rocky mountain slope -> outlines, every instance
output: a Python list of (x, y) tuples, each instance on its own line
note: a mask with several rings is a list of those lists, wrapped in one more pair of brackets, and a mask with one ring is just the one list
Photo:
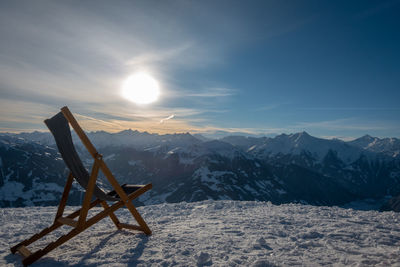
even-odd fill
[[(114, 134), (98, 132), (89, 133), (89, 137), (98, 149), (117, 178), (122, 183), (153, 183), (153, 189), (140, 199), (138, 203), (154, 204), (165, 202), (191, 202), (209, 199), (257, 200), (270, 201), (275, 204), (294, 202), (318, 205), (342, 205), (351, 201), (367, 198), (379, 198), (400, 193), (400, 157), (396, 146), (398, 139), (384, 139), (372, 138), (369, 145), (366, 136), (350, 142), (338, 140), (329, 140), (313, 137), (304, 132), (289, 135), (283, 134), (272, 138), (264, 137), (260, 138), (237, 136), (232, 136), (217, 140), (200, 139), (189, 134), (178, 134), (160, 135), (127, 130)], [(0, 206), (53, 205), (58, 202), (66, 179), (67, 172), (49, 133), (34, 132), (19, 134), (0, 134)], [(73, 204), (80, 203), (83, 191), (75, 184), (69, 202)], [(92, 161), (75, 137), (75, 142), (85, 164), (89, 167)], [(109, 189), (108, 183), (100, 176), (99, 185)], [(379, 141), (386, 144), (385, 149), (377, 151)]]

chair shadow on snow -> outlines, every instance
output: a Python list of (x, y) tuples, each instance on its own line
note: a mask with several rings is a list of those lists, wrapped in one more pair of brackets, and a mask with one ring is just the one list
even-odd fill
[[(74, 264), (59, 261), (51, 258), (51, 255), (44, 257), (35, 263), (35, 266), (77, 266), (98, 266), (99, 263), (104, 264), (109, 264), (112, 262), (92, 262), (90, 263), (86, 260), (97, 259), (96, 254), (104, 249), (109, 241), (114, 237), (118, 235), (126, 235), (135, 236), (134, 243), (125, 243), (120, 247), (126, 247), (126, 250), (120, 250), (119, 253), (121, 255), (115, 255), (109, 259), (117, 261), (114, 263), (118, 263), (119, 258), (122, 261), (119, 263), (126, 263), (130, 266), (135, 266), (139, 263), (139, 259), (143, 253), (149, 238), (149, 236), (143, 234), (130, 232), (125, 230), (117, 230), (100, 239), (100, 242), (80, 259), (78, 263)], [(21, 255), (15, 255), (11, 253), (4, 258), (8, 264), (14, 264), (14, 266), (23, 266), (20, 259)], [(131, 246), (136, 244), (135, 248)]]
[[(115, 236), (120, 235), (125, 235), (136, 236), (135, 241), (136, 247), (129, 249), (124, 250), (120, 250), (120, 255), (115, 255), (114, 259), (122, 259), (120, 258), (128, 259), (128, 263), (136, 263), (143, 253), (145, 247), (149, 237), (148, 236), (123, 230), (117, 230), (101, 240), (101, 242), (88, 253), (76, 264), (71, 266), (97, 266), (99, 263), (87, 263), (86, 261), (90, 259), (96, 259), (96, 253), (100, 252), (104, 248), (105, 248), (108, 241)], [(120, 245), (122, 247), (129, 247), (134, 244), (125, 243)]]

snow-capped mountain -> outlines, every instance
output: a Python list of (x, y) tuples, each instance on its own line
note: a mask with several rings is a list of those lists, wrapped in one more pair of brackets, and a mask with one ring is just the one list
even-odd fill
[[(185, 201), (189, 202), (210, 199), (261, 200), (276, 203), (298, 202), (319, 205), (341, 205), (351, 201), (367, 198), (379, 198), (400, 193), (400, 159), (395, 156), (369, 150), (351, 143), (338, 140), (329, 140), (313, 137), (304, 132), (289, 135), (283, 134), (273, 138), (263, 137), (259, 138), (238, 136), (228, 137), (218, 140), (201, 140), (189, 134), (178, 134), (160, 135), (128, 130), (114, 134), (101, 132), (88, 133), (89, 137), (103, 155), (108, 165), (121, 183), (153, 183), (153, 189), (139, 201), (148, 204)], [(53, 204), (59, 200), (65, 181), (66, 171), (49, 133), (33, 133), (20, 134), (0, 134), (0, 206), (16, 206)], [(74, 138), (85, 164), (89, 167), (92, 161), (88, 154)], [(74, 198), (69, 201), (79, 203), (81, 196), (80, 189), (76, 186)], [(107, 189), (107, 183), (100, 177), (100, 184)]]
[(370, 151), (378, 153), (382, 153), (392, 157), (400, 157), (400, 139), (394, 138), (385, 138), (381, 139), (376, 137), (372, 137), (368, 135), (364, 135), (366, 136), (361, 137), (350, 142), (348, 143), (350, 144), (364, 149)]

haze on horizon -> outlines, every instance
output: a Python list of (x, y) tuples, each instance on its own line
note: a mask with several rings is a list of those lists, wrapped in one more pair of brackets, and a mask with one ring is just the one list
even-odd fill
[[(0, 3), (0, 132), (42, 131), (46, 129), (43, 120), (53, 115), (63, 106), (68, 105), (86, 130), (116, 132), (129, 128), (154, 133), (173, 133), (177, 132), (208, 133), (226, 132), (263, 135), (306, 131), (314, 136), (348, 139), (368, 134), (379, 137), (400, 137), (400, 18), (400, 0), (372, 1), (322, 1), (314, 0), (292, 1), (76, 1), (15, 1), (7, 0)], [(130, 101), (134, 96), (123, 97), (122, 88), (125, 81), (135, 73), (145, 73), (159, 85), (159, 95), (147, 96), (146, 104)]]

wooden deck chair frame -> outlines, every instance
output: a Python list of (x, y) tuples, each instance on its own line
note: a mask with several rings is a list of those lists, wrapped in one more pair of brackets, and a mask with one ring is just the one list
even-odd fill
[[(86, 148), (94, 159), (94, 164), (93, 164), (82, 205), (80, 209), (66, 216), (63, 216), (68, 197), (74, 178), (70, 171), (53, 224), (40, 232), (12, 247), (10, 251), (14, 254), (18, 251), (23, 257), (22, 262), (25, 266), (31, 264), (40, 258), (104, 218), (108, 216), (118, 229), (126, 229), (142, 231), (147, 235), (151, 235), (151, 231), (131, 201), (152, 188), (152, 184), (141, 185), (139, 189), (130, 194), (125, 193), (104, 161), (101, 154), (99, 154), (75, 119), (71, 112), (67, 107), (62, 107), (61, 112), (75, 131)], [(109, 206), (106, 201), (98, 198), (92, 201), (94, 187), (98, 176), (99, 170), (101, 170), (110, 183), (120, 200)], [(67, 225), (73, 227), (73, 229), (53, 242), (49, 243), (46, 247), (35, 252), (31, 252), (27, 247), (29, 245), (55, 230), (63, 225)], [(138, 225), (132, 225), (120, 222), (113, 212), (124, 206), (126, 206), (129, 211), (138, 223)], [(102, 211), (87, 219), (88, 211), (99, 204), (103, 207)]]

